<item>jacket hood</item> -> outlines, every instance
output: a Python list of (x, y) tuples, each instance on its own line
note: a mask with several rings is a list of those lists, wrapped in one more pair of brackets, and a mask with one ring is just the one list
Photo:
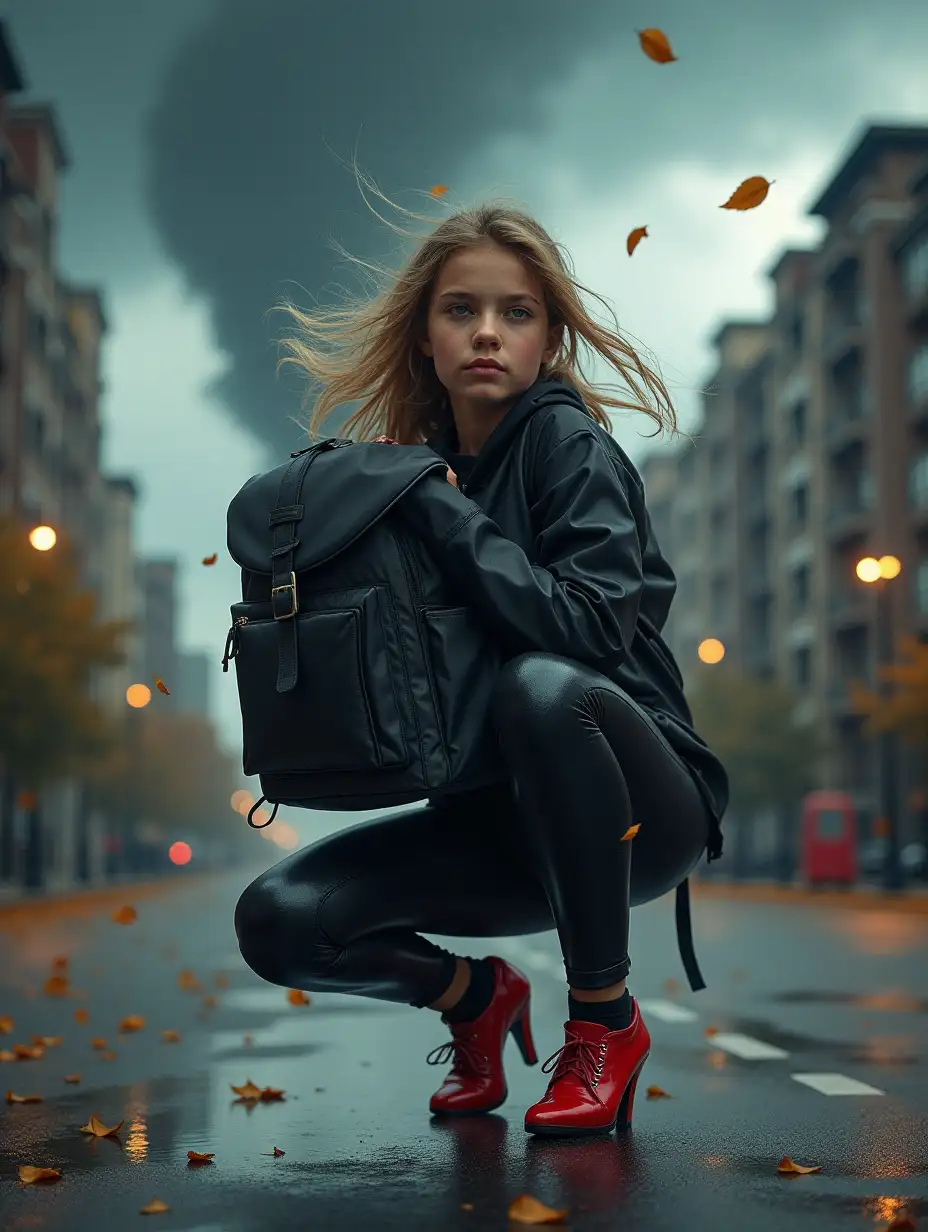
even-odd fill
[[(538, 379), (521, 395), (489, 436), (479, 452), (468, 480), (468, 486), (473, 486), (482, 474), (492, 471), (525, 421), (539, 409), (547, 405), (569, 403), (576, 406), (589, 416), (589, 411), (579, 393), (567, 378)], [(449, 424), (428, 442), (429, 446), (447, 461), (457, 452), (459, 444), (455, 424), (449, 413)]]

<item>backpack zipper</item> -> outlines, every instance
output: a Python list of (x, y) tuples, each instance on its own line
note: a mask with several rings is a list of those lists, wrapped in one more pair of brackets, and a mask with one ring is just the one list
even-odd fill
[(228, 633), (222, 661), (223, 673), (227, 672), (229, 660), (235, 657), (240, 648), (240, 644), (238, 635), (241, 627), (249, 623), (249, 618), (243, 614), (235, 619)]

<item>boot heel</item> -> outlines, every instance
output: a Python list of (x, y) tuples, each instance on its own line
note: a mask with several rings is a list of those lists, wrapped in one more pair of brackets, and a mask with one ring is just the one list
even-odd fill
[(617, 1115), (616, 1129), (631, 1128), (632, 1122), (634, 1099), (638, 1081), (649, 1053), (643, 1059), (638, 1069), (632, 1077), (623, 1096)]
[(514, 1039), (518, 1047), (524, 1061), (528, 1066), (537, 1064), (538, 1059), (531, 1032), (530, 1021), (530, 999), (527, 999), (518, 1017), (513, 1023), (510, 1029), (510, 1033)]

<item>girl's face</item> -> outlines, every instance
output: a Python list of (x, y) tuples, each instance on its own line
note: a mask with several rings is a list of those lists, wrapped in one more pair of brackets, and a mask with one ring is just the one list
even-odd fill
[[(489, 424), (490, 432), (524, 391), (536, 381), (542, 362), (550, 362), (559, 347), (561, 327), (549, 328), (542, 284), (514, 253), (489, 240), (479, 246), (460, 251), (448, 259), (437, 277), (429, 300), (427, 338), (419, 343), (424, 353), (433, 358), (437, 377), (446, 389), (458, 424)], [(495, 360), (502, 370), (474, 370), (467, 366), (480, 357)]]

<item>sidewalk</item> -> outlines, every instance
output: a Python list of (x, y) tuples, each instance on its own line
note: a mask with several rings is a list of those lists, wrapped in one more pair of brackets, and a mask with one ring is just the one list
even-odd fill
[(928, 886), (919, 882), (899, 892), (888, 893), (878, 885), (859, 882), (844, 889), (832, 886), (812, 887), (798, 880), (788, 883), (781, 883), (771, 879), (745, 881), (701, 880), (698, 871), (689, 878), (693, 898), (710, 898), (759, 902), (800, 903), (833, 907), (838, 906), (890, 910), (911, 914), (928, 914)]
[(137, 901), (156, 898), (169, 893), (176, 887), (194, 880), (204, 885), (221, 876), (229, 870), (209, 870), (179, 875), (173, 874), (112, 882), (46, 894), (22, 894), (5, 898), (0, 895), (0, 927), (14, 918), (30, 913), (40, 912), (45, 916), (56, 914), (72, 916), (85, 916), (118, 904), (133, 904)]

